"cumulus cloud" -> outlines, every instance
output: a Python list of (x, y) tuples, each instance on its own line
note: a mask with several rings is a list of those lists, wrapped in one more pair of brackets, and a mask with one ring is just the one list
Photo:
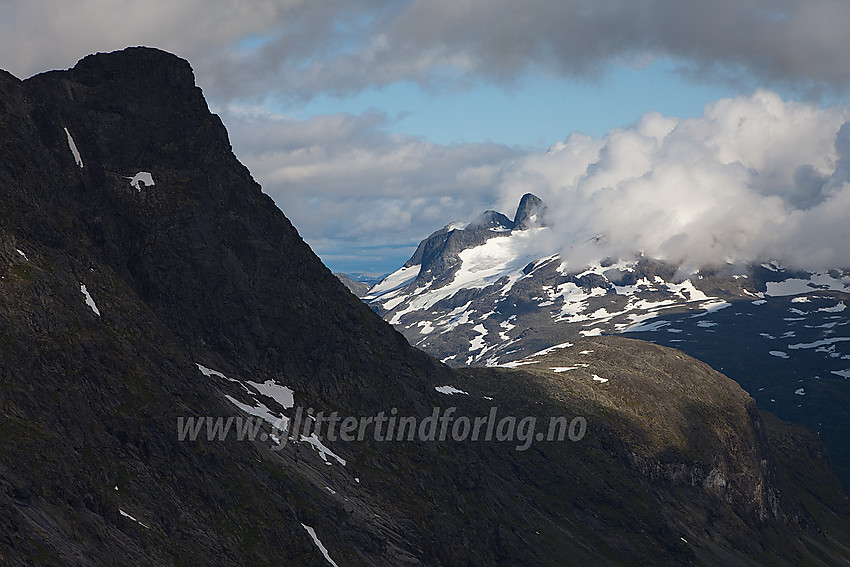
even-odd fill
[[(615, 130), (600, 139), (574, 135), (542, 155), (531, 155), (517, 161), (503, 176), (501, 206), (508, 210), (524, 192), (532, 191), (549, 203), (553, 232), (545, 246), (562, 248), (567, 259), (579, 264), (609, 255), (622, 257), (641, 252), (652, 257), (701, 265), (776, 259), (799, 268), (850, 266), (850, 145), (850, 113), (846, 107), (820, 108), (809, 104), (783, 101), (777, 94), (762, 90), (748, 96), (724, 99), (708, 106), (702, 117), (683, 120), (647, 113), (632, 127)], [(582, 245), (595, 236), (601, 238), (592, 246)]]

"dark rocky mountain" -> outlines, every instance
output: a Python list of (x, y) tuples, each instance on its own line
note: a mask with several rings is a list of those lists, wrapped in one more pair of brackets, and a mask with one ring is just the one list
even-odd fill
[[(536, 240), (553, 240), (545, 228), (520, 229), (514, 223), (514, 228), (476, 229), (469, 235), (456, 224), (434, 234), (456, 245), (442, 257), (430, 258), (428, 265), (447, 265), (436, 281), (426, 269), (425, 256), (415, 257), (364, 297), (374, 309), (405, 334), (410, 342), (452, 365), (502, 366), (544, 349), (585, 335), (623, 334), (680, 349), (734, 378), (755, 398), (758, 406), (819, 433), (828, 447), (840, 479), (850, 489), (850, 309), (850, 270), (834, 270), (816, 273), (787, 270), (776, 262), (695, 270), (640, 256), (602, 259), (590, 265), (570, 266), (555, 253), (540, 258), (533, 245)], [(535, 197), (526, 195), (519, 206), (543, 207)], [(427, 249), (435, 239), (433, 235), (419, 246)]]
[(542, 200), (533, 194), (527, 193), (521, 199), (516, 212), (512, 229), (525, 230), (531, 228), (545, 225), (545, 213), (546, 207)]
[[(47, 73), (24, 81), (0, 75), (0, 565), (638, 565), (837, 565), (850, 561), (850, 509), (817, 436), (757, 411), (752, 399), (732, 381), (674, 349), (613, 337), (593, 337), (539, 356), (517, 369), (451, 369), (414, 347), (353, 295), (328, 271), (233, 155), (222, 123), (208, 109), (187, 62), (155, 49), (138, 48), (87, 57), (70, 70)], [(424, 423), (435, 409), (456, 408), (455, 416), (517, 416), (513, 422), (547, 424), (552, 416), (583, 425), (579, 441), (527, 438), (498, 441), (427, 441), (336, 440), (295, 427), (304, 409), (343, 416), (407, 415)], [(261, 434), (241, 437), (201, 427), (193, 440), (185, 421), (216, 416), (260, 419)]]

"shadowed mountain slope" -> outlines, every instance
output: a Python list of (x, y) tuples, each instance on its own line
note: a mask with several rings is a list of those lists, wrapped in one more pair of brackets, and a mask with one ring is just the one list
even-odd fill
[[(232, 153), (224, 126), (208, 109), (187, 62), (158, 50), (138, 48), (87, 57), (71, 70), (46, 73), (25, 81), (0, 73), (0, 563), (12, 565), (327, 565), (318, 541), (337, 565), (545, 565), (727, 564), (830, 565), (849, 559), (847, 502), (816, 439), (797, 428), (760, 417), (748, 395), (721, 374), (671, 349), (606, 336), (541, 356), (554, 368), (587, 363), (576, 375), (544, 368), (452, 370), (410, 345), (328, 272)], [(518, 424), (512, 440), (472, 441), (379, 441), (372, 423), (364, 441), (345, 441), (277, 427), (307, 410), (356, 417), (395, 413), (420, 421), (451, 406), (458, 417), (487, 416), (494, 406), (499, 417), (534, 418), (541, 428), (554, 416), (587, 421), (581, 441), (534, 441), (522, 450)], [(250, 440), (200, 427), (194, 440), (183, 425), (187, 419), (261, 416), (261, 433)]]

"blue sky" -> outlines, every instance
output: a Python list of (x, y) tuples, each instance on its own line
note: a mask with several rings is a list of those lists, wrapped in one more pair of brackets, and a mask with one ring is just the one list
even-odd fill
[[(169, 1), (93, 0), (63, 11), (55, 0), (8, 0), (0, 4), (0, 67), (22, 78), (51, 69), (68, 68), (89, 53), (147, 44), (187, 58), (213, 110), (221, 115), (238, 155), (331, 270), (388, 273), (402, 264), (422, 238), (451, 221), (468, 219), (491, 207), (511, 215), (522, 192), (530, 191), (563, 208), (594, 216), (563, 218), (565, 225), (613, 235), (625, 227), (631, 243), (649, 251), (692, 255), (714, 261), (740, 255), (836, 258), (807, 250), (800, 242), (815, 241), (812, 250), (832, 250), (847, 239), (825, 209), (850, 215), (842, 200), (845, 168), (840, 134), (850, 87), (849, 3), (843, 0), (717, 0), (713, 2), (658, 0), (327, 0), (197, 0)], [(767, 227), (789, 235), (787, 241), (764, 238)], [(585, 235), (564, 230), (562, 246)], [(671, 210), (677, 195), (671, 188), (689, 195)], [(748, 229), (758, 217), (761, 232)], [(611, 197), (598, 207), (600, 194)]]
[(666, 115), (684, 118), (701, 115), (707, 103), (737, 94), (737, 89), (727, 84), (702, 84), (686, 79), (676, 72), (676, 65), (668, 60), (660, 60), (643, 67), (615, 67), (602, 77), (585, 80), (561, 77), (529, 76), (514, 84), (502, 85), (482, 82), (463, 88), (439, 90), (423, 88), (409, 81), (368, 89), (355, 95), (343, 97), (324, 94), (305, 103), (270, 103), (269, 107), (302, 120), (313, 115), (346, 112), (360, 114), (371, 110), (385, 113), (392, 119), (386, 128), (394, 132), (422, 137), (436, 143), (489, 142), (544, 150), (574, 131), (602, 137), (609, 130), (633, 123), (645, 112), (656, 111)]

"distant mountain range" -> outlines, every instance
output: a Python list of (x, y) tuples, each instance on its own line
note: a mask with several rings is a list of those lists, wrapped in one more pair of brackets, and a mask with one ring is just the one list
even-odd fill
[(352, 293), (358, 297), (362, 297), (365, 296), (374, 284), (367, 283), (353, 279), (350, 275), (343, 273), (333, 273)]
[(619, 334), (674, 347), (708, 363), (739, 382), (754, 398), (759, 406), (822, 434), (845, 486), (850, 487), (850, 337), (850, 271), (843, 269), (814, 272), (788, 270), (776, 261), (693, 270), (638, 255), (627, 258), (602, 258), (586, 266), (569, 266), (556, 254), (536, 258), (533, 243), (551, 238), (545, 222), (545, 205), (534, 195), (524, 195), (512, 221), (499, 212), (488, 211), (469, 224), (452, 223), (423, 240), (411, 260), (372, 289), (363, 299), (416, 345), (451, 365), (501, 366), (514, 364), (531, 354), (579, 337)]

